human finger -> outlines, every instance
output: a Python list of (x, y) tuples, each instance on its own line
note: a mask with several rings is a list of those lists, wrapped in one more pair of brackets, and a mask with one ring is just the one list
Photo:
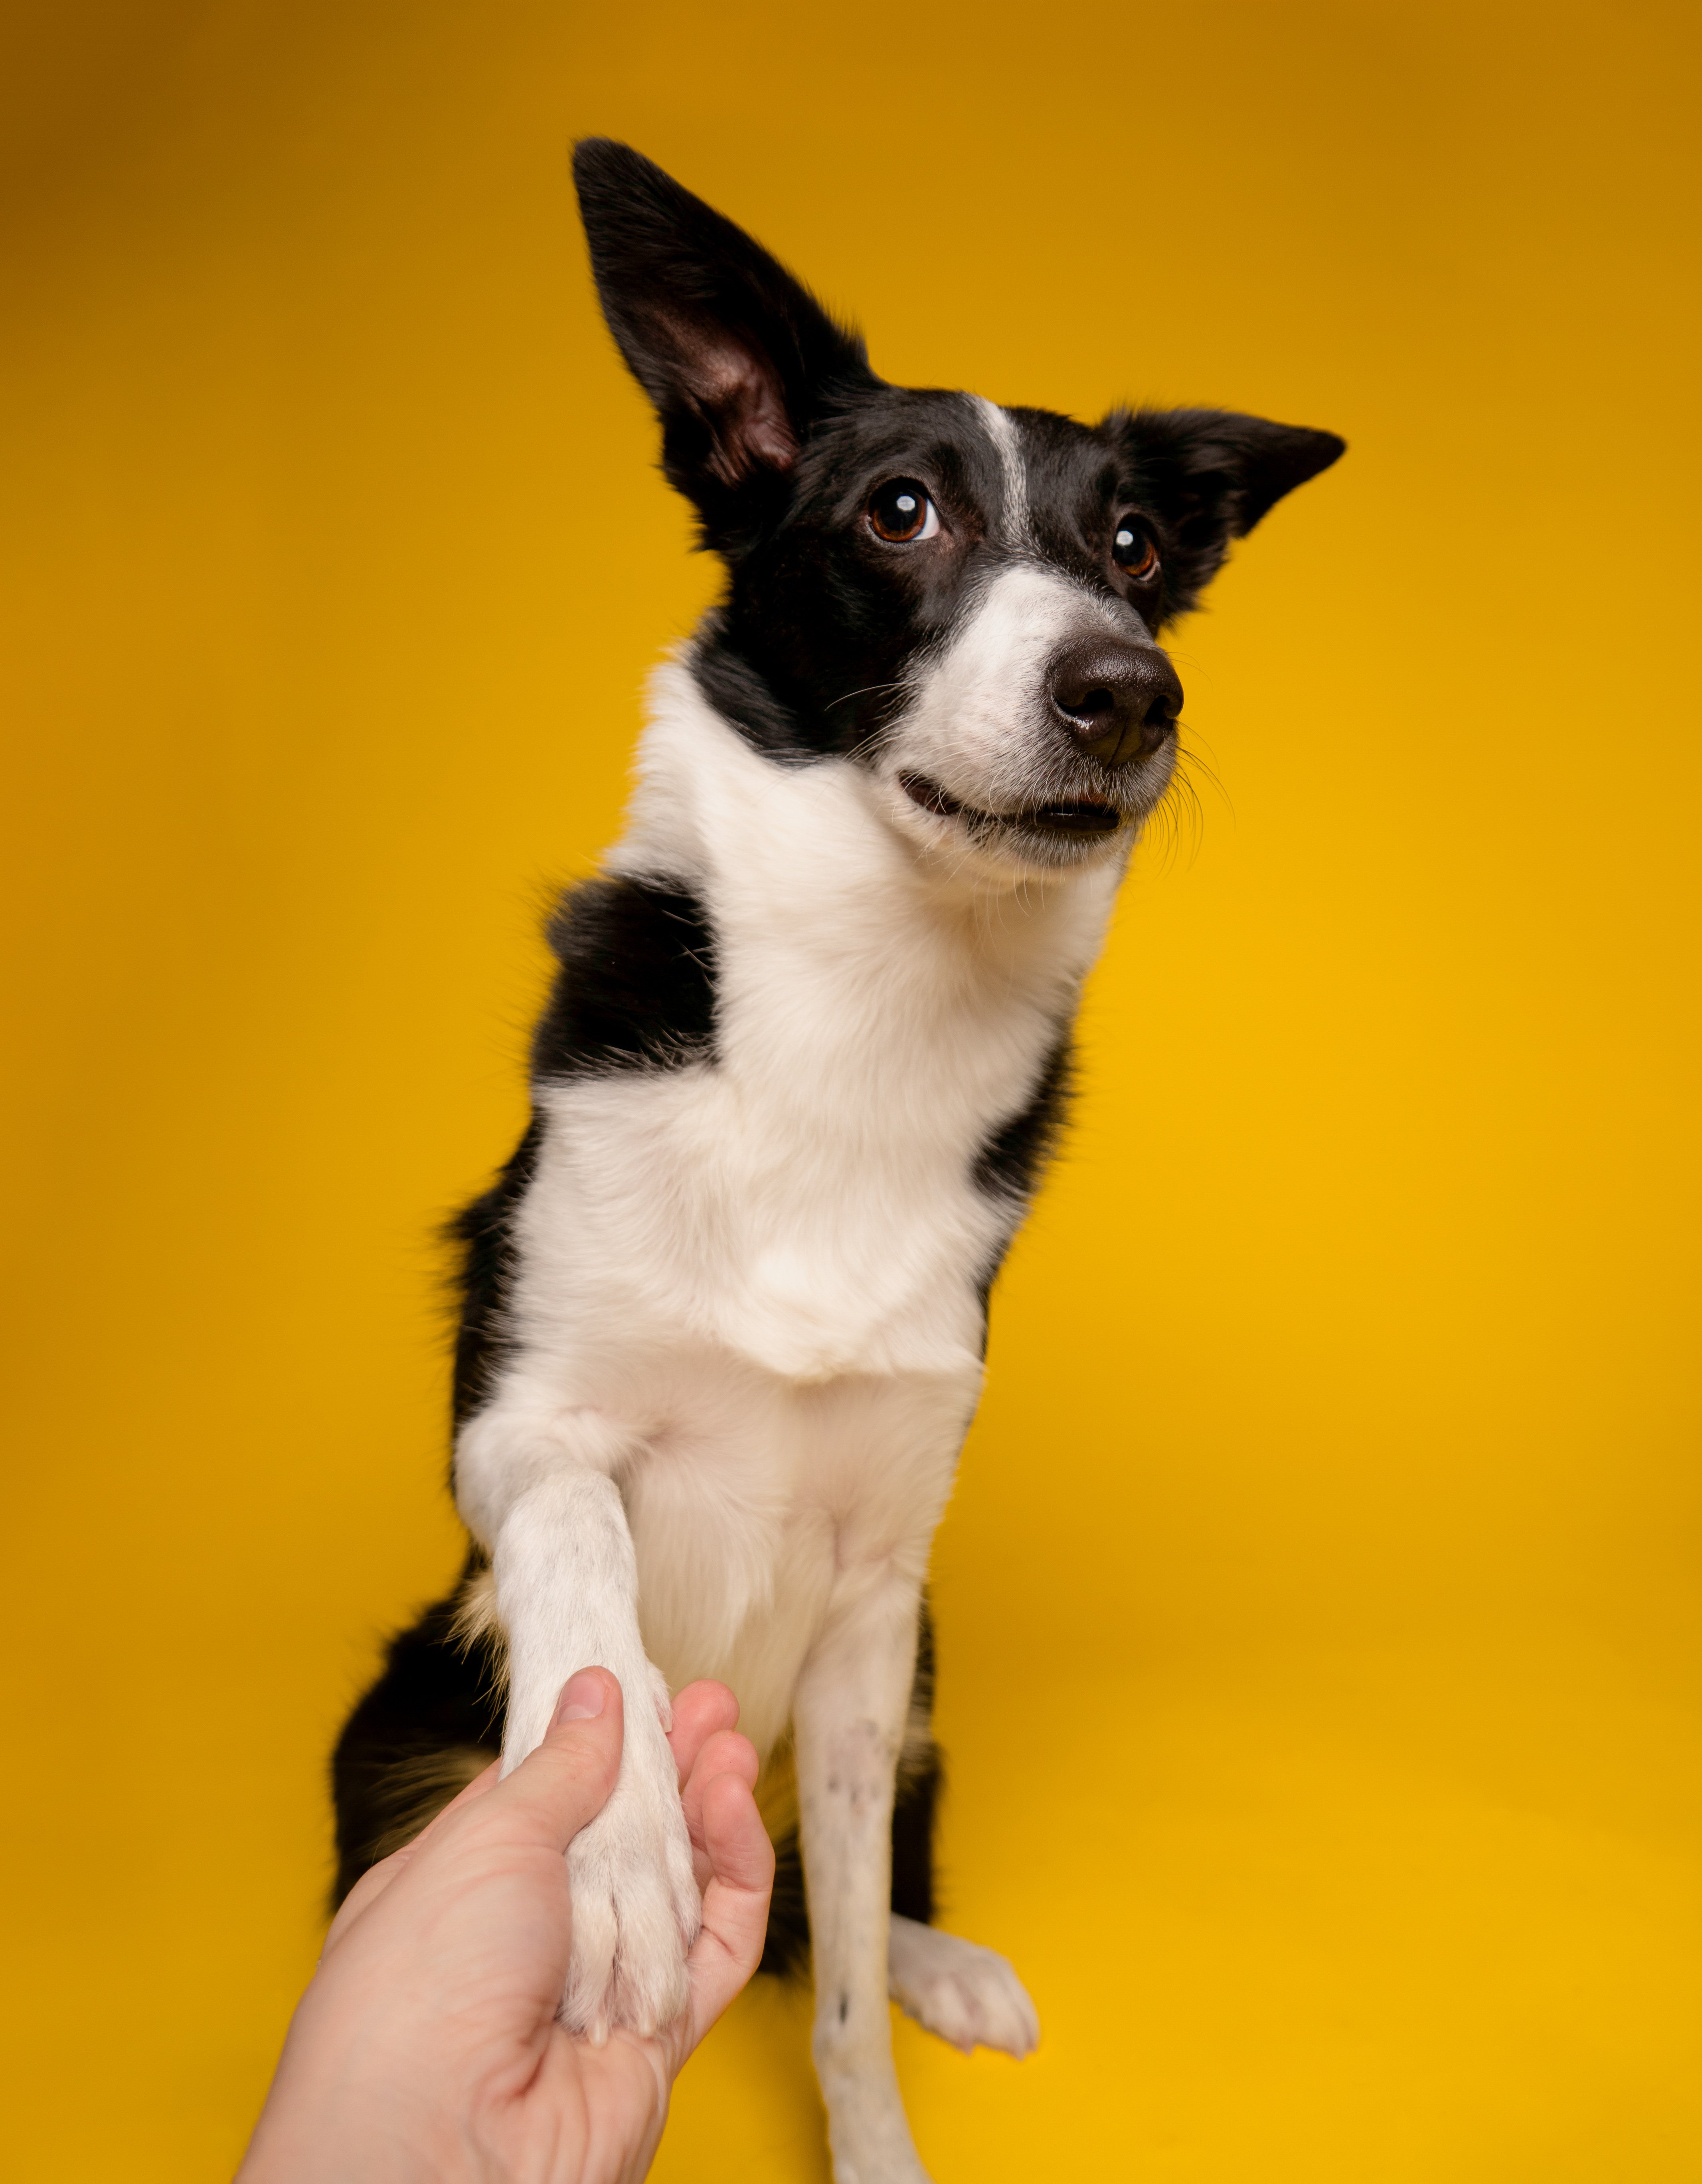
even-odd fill
[(589, 1667), (578, 1670), (563, 1687), (549, 1727), (541, 1742), (512, 1773), (489, 1789), (470, 1810), (441, 1816), (446, 1825), (432, 1845), (414, 1847), (419, 1858), (429, 1857), (445, 1845), (463, 1843), (478, 1835), (527, 1842), (562, 1851), (606, 1802), (618, 1777), (624, 1730), (623, 1694), (618, 1679), (606, 1668)]
[(720, 1730), (710, 1736), (703, 1746), (681, 1795), (692, 1850), (698, 1889), (707, 1886), (711, 1869), (704, 1833), (703, 1798), (706, 1784), (723, 1774), (735, 1774), (754, 1791), (761, 1767), (754, 1747), (747, 1738), (731, 1730)]
[(704, 1895), (702, 1930), (687, 1962), (692, 1999), (674, 2034), (673, 2065), (676, 2071), (753, 1975), (762, 1957), (775, 1869), (775, 1854), (748, 1783), (740, 1774), (718, 1774), (701, 1786), (701, 1814), (711, 1875)]
[(713, 1680), (701, 1679), (684, 1687), (671, 1701), (672, 1724), (667, 1737), (676, 1760), (681, 1786), (684, 1788), (705, 1741), (718, 1731), (735, 1728), (739, 1713), (737, 1699), (726, 1685)]

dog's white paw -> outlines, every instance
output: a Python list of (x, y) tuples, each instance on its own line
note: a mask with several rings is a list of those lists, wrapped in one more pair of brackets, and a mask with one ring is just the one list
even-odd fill
[(1037, 2046), (1040, 2028), (1033, 2004), (1009, 1963), (996, 1953), (947, 1932), (895, 1915), (891, 1919), (888, 1958), (890, 1994), (904, 2010), (929, 2031), (967, 2053), (979, 2044), (1021, 2059)]
[(699, 1931), (701, 1911), (674, 1761), (657, 1717), (636, 1704), (629, 1708), (621, 1774), (608, 1804), (574, 1840), (567, 1851), (572, 1927), (570, 1968), (559, 2014), (565, 2027), (600, 2046), (617, 2024), (648, 2036), (672, 2020), (687, 2003), (686, 1955)]

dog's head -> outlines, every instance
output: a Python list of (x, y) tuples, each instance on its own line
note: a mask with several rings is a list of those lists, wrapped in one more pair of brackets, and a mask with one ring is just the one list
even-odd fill
[(1214, 410), (1114, 412), (1092, 428), (1046, 410), (1004, 409), (967, 393), (895, 387), (876, 376), (862, 344), (752, 239), (626, 146), (594, 139), (576, 148), (576, 173), (598, 288), (614, 337), (660, 415), (665, 475), (698, 508), (705, 542), (725, 558), (730, 588), (692, 660), (704, 694), (762, 751), (783, 763), (851, 757), (868, 770), (887, 818), (920, 848), (1005, 873), (1065, 868), (1119, 853), (1163, 794), (1173, 769), (1182, 689), (1157, 633), (1194, 603), (1227, 551), (1284, 494), (1337, 460), (1344, 444), (1333, 435)]

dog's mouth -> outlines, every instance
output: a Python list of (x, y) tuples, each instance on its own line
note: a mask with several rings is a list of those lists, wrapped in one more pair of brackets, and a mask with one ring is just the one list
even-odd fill
[(1055, 801), (1010, 812), (990, 813), (964, 804), (932, 780), (910, 772), (898, 774), (899, 785), (915, 805), (937, 816), (959, 820), (979, 828), (1018, 827), (1052, 835), (1087, 837), (1110, 833), (1124, 822), (1125, 814), (1109, 803), (1095, 800)]

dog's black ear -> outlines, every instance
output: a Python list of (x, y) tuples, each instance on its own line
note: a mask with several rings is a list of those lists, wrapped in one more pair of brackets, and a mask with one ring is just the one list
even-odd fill
[(1183, 410), (1113, 413), (1103, 426), (1122, 446), (1143, 505), (1167, 533), (1165, 597), (1165, 616), (1186, 611), (1223, 562), (1230, 539), (1244, 536), (1281, 498), (1335, 462), (1345, 450), (1345, 442), (1333, 434), (1231, 412)]
[(804, 287), (746, 234), (630, 148), (608, 139), (587, 139), (575, 148), (574, 170), (594, 276), (605, 318), (626, 360), (655, 404), (663, 426), (665, 472), (701, 510), (712, 542), (745, 526), (791, 470), (812, 424), (837, 398), (876, 384), (861, 339), (837, 324)]

